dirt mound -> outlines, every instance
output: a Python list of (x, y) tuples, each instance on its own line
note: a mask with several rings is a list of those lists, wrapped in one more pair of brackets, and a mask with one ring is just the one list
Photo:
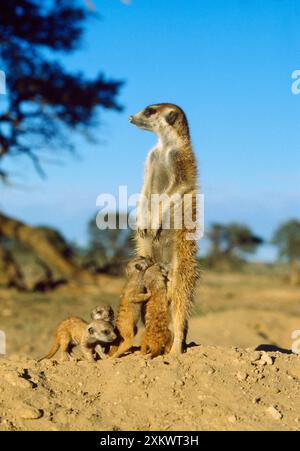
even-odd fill
[(188, 348), (188, 352), (178, 357), (165, 356), (150, 360), (140, 356), (138, 352), (118, 360), (110, 359), (93, 364), (80, 360), (61, 363), (54, 360), (38, 363), (34, 360), (15, 355), (8, 359), (0, 358), (0, 430), (125, 430), (129, 429), (166, 430), (237, 430), (241, 429), (254, 430), (300, 429), (300, 356), (273, 352), (269, 353), (246, 349), (201, 346)]

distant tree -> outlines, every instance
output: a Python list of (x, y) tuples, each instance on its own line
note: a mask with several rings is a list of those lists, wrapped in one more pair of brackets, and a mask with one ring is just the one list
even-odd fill
[(211, 243), (211, 246), (209, 252), (209, 258), (217, 263), (220, 260), (234, 261), (243, 259), (246, 255), (254, 253), (259, 245), (262, 244), (263, 240), (252, 232), (250, 228), (243, 224), (233, 223), (226, 225), (215, 223), (210, 226), (207, 236)]
[(226, 241), (226, 226), (218, 223), (213, 223), (208, 231), (207, 236), (211, 243), (211, 247), (209, 252), (211, 256), (217, 257), (223, 253), (224, 248), (224, 244)]
[(289, 220), (278, 227), (273, 236), (272, 243), (276, 245), (278, 249), (279, 258), (287, 260), (289, 264), (290, 268), (290, 281), (292, 285), (296, 285), (299, 281), (299, 273), (298, 264), (300, 260), (300, 221), (296, 220)]
[[(21, 267), (15, 262), (15, 257), (12, 261), (12, 255), (19, 253), (20, 249), (24, 252), (32, 253), (35, 257), (35, 260), (40, 262), (40, 266), (43, 266), (45, 276), (44, 285), (53, 286), (56, 280), (52, 280), (52, 274), (56, 275), (55, 279), (61, 279), (68, 280), (72, 279), (91, 282), (92, 276), (78, 265), (74, 257), (72, 249), (64, 239), (60, 233), (53, 229), (44, 226), (36, 227), (29, 226), (13, 218), (9, 218), (0, 213), (0, 236), (2, 236), (2, 247), (4, 252), (0, 253), (0, 261), (2, 256), (3, 261), (0, 266), (5, 273), (5, 262), (9, 260), (10, 274), (13, 274), (13, 261), (15, 265), (14, 273), (19, 276), (15, 286), (21, 285), (19, 272), (22, 276)], [(11, 280), (9, 286), (14, 285)], [(3, 238), (8, 241), (9, 247)], [(3, 274), (1, 280), (5, 280)], [(42, 285), (44, 281), (40, 281)]]
[[(37, 0), (2, 0), (0, 10), (0, 69), (6, 73), (6, 96), (1, 95), (0, 116), (0, 181), (9, 182), (11, 174), (7, 170), (6, 160), (13, 158), (15, 168), (18, 161), (17, 156), (24, 156), (31, 160), (37, 172), (43, 177), (45, 157), (52, 158), (54, 149), (59, 154), (65, 150), (73, 148), (71, 137), (78, 132), (89, 138), (91, 128), (98, 124), (99, 109), (111, 109), (119, 111), (122, 106), (116, 101), (122, 82), (107, 79), (101, 73), (93, 79), (87, 79), (81, 72), (71, 73), (57, 60), (57, 55), (73, 53), (80, 45), (85, 24), (89, 16), (93, 15), (86, 7), (83, 1), (75, 0), (50, 0), (42, 2)], [(46, 265), (53, 266), (63, 271), (63, 276), (67, 278), (76, 273), (76, 279), (86, 279), (86, 274), (73, 263), (70, 265), (65, 254), (55, 249), (55, 244), (48, 231), (34, 229), (29, 226), (2, 214), (0, 218), (0, 235), (13, 239), (19, 240), (19, 226), (23, 229), (22, 244), (35, 251)], [(0, 253), (1, 267), (5, 271), (8, 258), (12, 269), (14, 265), (14, 257), (6, 250)], [(9, 280), (14, 274), (20, 274), (20, 269), (16, 264), (14, 270), (10, 269)]]
[(126, 261), (133, 255), (134, 249), (134, 236), (131, 229), (120, 229), (119, 224), (124, 221), (124, 213), (117, 213), (116, 221), (117, 227), (116, 229), (109, 229), (101, 230), (98, 228), (94, 217), (88, 222), (88, 231), (89, 241), (86, 255), (87, 261), (89, 261), (102, 272), (107, 272), (116, 274), (120, 273)]
[[(70, 146), (70, 139), (67, 133), (76, 131), (87, 134), (90, 127), (96, 125), (98, 107), (117, 110), (121, 108), (115, 99), (122, 83), (107, 79), (101, 73), (93, 80), (86, 79), (82, 73), (69, 73), (54, 56), (60, 52), (71, 53), (79, 47), (85, 23), (89, 13), (84, 4), (75, 0), (50, 0), (46, 2), (40, 2), (36, 0), (2, 0), (0, 11), (0, 55), (1, 69), (5, 71), (7, 78), (7, 92), (2, 103), (0, 118), (0, 164), (10, 156), (23, 155), (31, 159), (38, 172), (43, 175), (41, 161), (43, 152), (50, 148), (62, 149)], [(8, 175), (0, 165), (0, 174), (4, 180)]]
[(248, 254), (252, 254), (256, 252), (258, 246), (263, 243), (263, 239), (254, 234), (248, 226), (241, 224), (236, 223), (232, 223), (226, 226), (226, 239), (227, 243), (225, 249), (225, 254), (231, 257), (235, 255), (242, 257)]

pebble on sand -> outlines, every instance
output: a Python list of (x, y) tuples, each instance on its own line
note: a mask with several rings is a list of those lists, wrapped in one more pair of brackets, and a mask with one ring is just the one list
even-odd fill
[(273, 365), (274, 362), (273, 361), (272, 357), (270, 356), (265, 352), (263, 352), (261, 358), (258, 362), (259, 365)]
[(22, 405), (19, 410), (19, 414), (20, 418), (25, 419), (32, 420), (41, 418), (43, 414), (41, 410), (28, 405)]
[(245, 381), (248, 377), (248, 373), (247, 373), (243, 371), (239, 371), (236, 376), (239, 381)]
[(231, 423), (235, 423), (237, 420), (237, 419), (236, 415), (232, 415), (228, 417), (228, 421)]
[(282, 419), (283, 416), (281, 412), (274, 406), (271, 406), (266, 409), (267, 412), (273, 419), (278, 420)]

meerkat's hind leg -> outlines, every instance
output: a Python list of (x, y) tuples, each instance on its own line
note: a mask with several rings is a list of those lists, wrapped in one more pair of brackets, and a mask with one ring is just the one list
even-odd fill
[(193, 254), (196, 245), (191, 241), (186, 241), (184, 246), (190, 246), (190, 248), (185, 250), (186, 254), (189, 249), (190, 257), (183, 260), (178, 259), (178, 263), (172, 272), (172, 275), (168, 289), (168, 297), (171, 301), (172, 318), (173, 322), (174, 337), (171, 354), (178, 354), (182, 353), (186, 345), (186, 338), (188, 327), (188, 321), (193, 304), (195, 286), (199, 276), (197, 265), (197, 262)]
[(185, 349), (188, 326), (188, 320), (193, 302), (193, 293), (190, 288), (194, 284), (189, 282), (191, 278), (187, 272), (182, 272), (175, 274), (175, 280), (171, 287), (171, 305), (174, 336), (172, 347), (170, 353), (175, 355), (182, 353)]
[(126, 337), (122, 343), (120, 345), (117, 350), (112, 356), (114, 358), (118, 358), (122, 356), (126, 351), (130, 350), (133, 345), (134, 336), (133, 334), (130, 336)]
[(141, 340), (140, 353), (144, 355), (146, 355), (148, 351), (147, 337), (146, 332), (147, 331), (145, 331), (142, 336)]
[(165, 352), (163, 353), (168, 354), (171, 350), (173, 342), (173, 336), (171, 332), (170, 333), (169, 338), (166, 345), (165, 346)]
[(70, 355), (68, 351), (69, 351), (69, 338), (70, 337), (66, 336), (61, 339), (60, 343), (61, 361), (66, 361), (70, 360)]
[(162, 345), (158, 342), (154, 341), (155, 342), (152, 342), (150, 346), (150, 350), (151, 358), (154, 358), (159, 356), (162, 355), (164, 350)]
[(176, 305), (172, 310), (174, 333), (174, 338), (172, 346), (170, 352), (172, 354), (179, 354), (183, 352), (185, 348), (185, 344), (187, 332), (187, 315), (185, 305)]
[(161, 356), (161, 350), (159, 346), (151, 346), (151, 357), (152, 359), (159, 356), (160, 354)]

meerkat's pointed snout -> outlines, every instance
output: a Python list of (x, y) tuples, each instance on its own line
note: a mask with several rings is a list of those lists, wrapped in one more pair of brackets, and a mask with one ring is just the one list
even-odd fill
[(129, 122), (134, 125), (139, 126), (140, 122), (139, 118), (138, 113), (136, 114), (130, 115), (128, 119)]

